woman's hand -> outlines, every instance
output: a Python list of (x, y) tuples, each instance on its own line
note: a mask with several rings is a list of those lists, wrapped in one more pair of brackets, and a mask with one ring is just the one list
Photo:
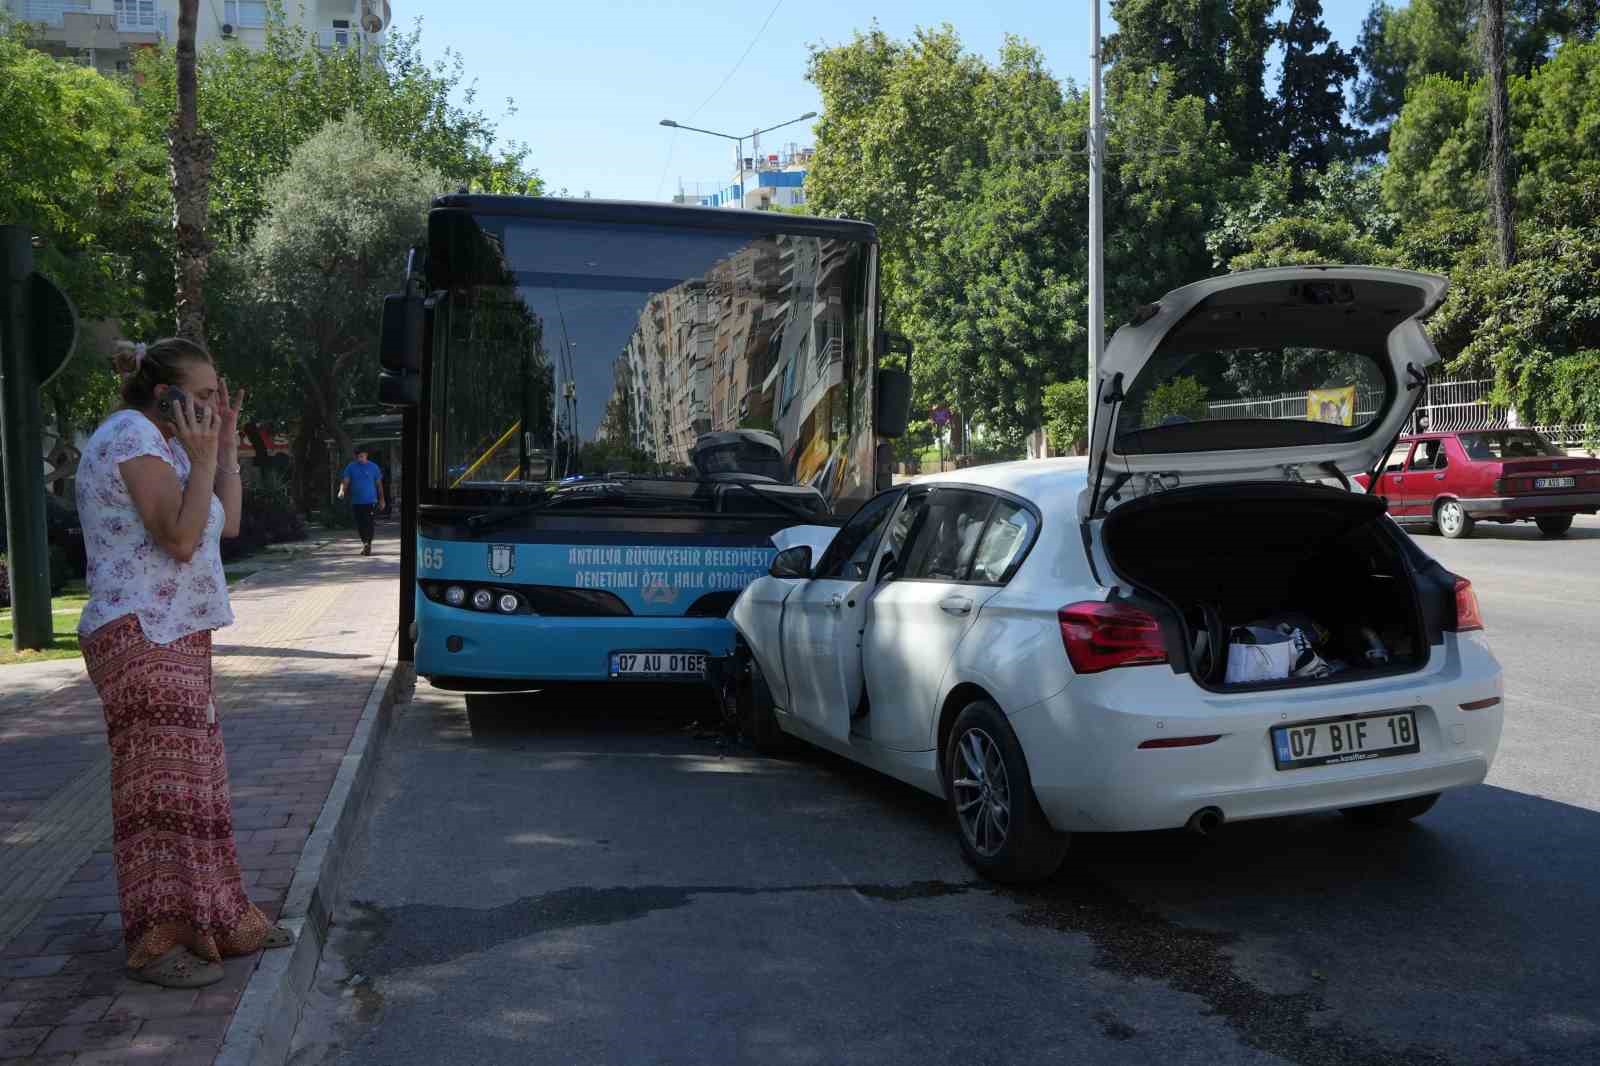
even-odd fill
[(207, 479), (214, 472), (217, 462), (221, 423), (219, 413), (209, 409), (203, 410), (199, 416), (195, 414), (193, 401), (186, 396), (174, 408), (177, 435), (190, 459), (192, 465), (207, 467)]
[(236, 399), (231, 401), (226, 379), (219, 379), (219, 387), (218, 398), (220, 402), (219, 421), (219, 438), (227, 444), (237, 447), (239, 427), (242, 417), (242, 409), (245, 397), (245, 390), (241, 389)]

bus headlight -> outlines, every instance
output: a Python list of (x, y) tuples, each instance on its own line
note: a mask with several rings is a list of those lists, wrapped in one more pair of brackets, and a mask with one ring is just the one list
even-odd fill
[(488, 589), (477, 589), (472, 596), (472, 604), (475, 609), (482, 611), (490, 610), (493, 604), (493, 595)]
[(462, 606), (465, 601), (466, 595), (465, 591), (462, 587), (453, 585), (448, 587), (445, 591), (444, 596), (445, 602), (452, 606), (458, 607)]
[(514, 613), (518, 610), (520, 603), (516, 595), (509, 593), (504, 593), (499, 597), (498, 604), (499, 610), (503, 613), (509, 614)]

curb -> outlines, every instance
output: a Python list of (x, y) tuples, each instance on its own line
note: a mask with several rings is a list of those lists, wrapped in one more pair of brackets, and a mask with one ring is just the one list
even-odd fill
[(412, 681), (409, 665), (396, 662), (398, 636), (392, 640), (333, 785), (298, 861), (278, 921), (297, 936), (292, 949), (264, 953), (242, 994), (213, 1066), (281, 1066), (288, 1061), (291, 1043), (327, 941), (334, 896), (343, 872), (344, 856), (361, 823), (383, 741), (392, 720), (396, 704), (409, 701)]

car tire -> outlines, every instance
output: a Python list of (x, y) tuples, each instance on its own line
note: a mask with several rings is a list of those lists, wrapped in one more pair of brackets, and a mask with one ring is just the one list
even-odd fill
[(1472, 534), (1475, 522), (1459, 501), (1446, 499), (1439, 502), (1435, 508), (1435, 525), (1441, 535), (1448, 539), (1464, 539)]
[(941, 759), (943, 782), (948, 806), (966, 859), (982, 877), (1002, 883), (1023, 883), (1047, 879), (1060, 868), (1071, 838), (1051, 827), (1035, 795), (1022, 748), (1003, 713), (990, 700), (977, 700), (964, 707), (952, 728)]
[(738, 723), (740, 731), (758, 753), (771, 757), (777, 757), (791, 752), (794, 747), (794, 740), (783, 732), (776, 717), (774, 700), (758, 664), (752, 656), (749, 663), (749, 669), (741, 680), (738, 691)]
[(1394, 801), (1342, 809), (1341, 813), (1354, 825), (1364, 828), (1382, 828), (1396, 826), (1421, 816), (1431, 810), (1440, 797), (1435, 793)]
[(1570, 529), (1573, 523), (1573, 515), (1561, 515), (1559, 516), (1540, 516), (1535, 519), (1536, 524), (1543, 536), (1550, 538), (1556, 538), (1563, 537)]

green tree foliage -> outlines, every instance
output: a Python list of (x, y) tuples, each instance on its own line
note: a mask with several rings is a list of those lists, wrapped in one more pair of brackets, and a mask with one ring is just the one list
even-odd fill
[[(285, 23), (281, 4), (274, 3), (262, 49), (234, 45), (207, 50), (199, 60), (200, 120), (217, 142), (212, 181), (212, 219), (215, 238), (225, 244), (243, 244), (267, 210), (267, 184), (288, 165), (292, 152), (331, 119), (353, 114), (378, 142), (443, 175), (451, 185), (464, 184), (485, 192), (538, 193), (543, 186), (526, 164), (528, 147), (499, 140), (497, 120), (479, 107), (462, 57), (450, 52), (431, 65), (422, 57), (420, 28), (388, 34), (378, 56), (355, 49), (322, 50), (313, 34)], [(175, 68), (170, 50), (151, 51), (139, 61), (137, 83), (147, 134), (161, 132), (175, 102)]]
[(308, 410), (338, 443), (340, 454), (350, 454), (350, 441), (340, 422), (346, 408), (371, 396), (375, 389), (377, 327), (383, 294), (399, 287), (407, 248), (422, 239), (429, 200), (441, 190), (444, 177), (383, 144), (354, 117), (331, 122), (292, 152), (287, 169), (268, 183), (265, 192), (266, 211), (249, 245), (234, 261), (236, 276), (250, 278), (257, 294), (249, 315), (263, 352), (294, 368)]
[[(884, 246), (892, 322), (916, 342), (918, 404), (946, 402), (976, 420), (995, 447), (1014, 451), (1043, 420), (1042, 397), (1047, 383), (1084, 375), (1086, 364), (1087, 163), (1079, 148), (1087, 135), (1087, 100), (1049, 75), (1035, 48), (1009, 40), (994, 64), (965, 53), (949, 29), (901, 43), (875, 32), (813, 55), (811, 75), (823, 94), (825, 112), (806, 195), (814, 210), (867, 217), (878, 223)], [(1132, 80), (1113, 89), (1107, 108), (1107, 303), (1114, 323), (1147, 299), (1206, 268), (1205, 228), (1232, 157), (1203, 99), (1175, 96), (1169, 76), (1159, 70), (1151, 81)], [(932, 110), (918, 95), (930, 84), (940, 104)]]
[(1497, 267), (1481, 246), (1452, 275), (1452, 294), (1430, 323), (1430, 335), (1453, 371), (1493, 375), (1502, 398), (1516, 406), (1526, 419), (1539, 422), (1586, 423), (1600, 422), (1600, 310), (1600, 215), (1592, 210), (1600, 204), (1600, 189), (1592, 188), (1579, 197), (1590, 205), (1589, 223), (1583, 226), (1552, 226), (1528, 219), (1519, 229), (1520, 259), (1509, 269)]
[(1076, 454), (1085, 448), (1088, 426), (1087, 408), (1089, 387), (1083, 378), (1069, 381), (1056, 382), (1046, 387), (1043, 399), (1045, 426), (1052, 451), (1058, 454)]
[[(1483, 71), (1476, 32), (1481, 10), (1480, 0), (1411, 0), (1398, 8), (1382, 0), (1374, 0), (1354, 51), (1363, 73), (1356, 86), (1353, 114), (1357, 121), (1374, 129), (1368, 148), (1379, 153), (1388, 147), (1389, 126), (1406, 105), (1415, 85), (1434, 75), (1460, 80), (1478, 77)], [(1592, 42), (1600, 19), (1600, 5), (1594, 0), (1510, 0), (1507, 5), (1506, 47), (1508, 71), (1526, 77), (1550, 57), (1553, 42)]]
[(1272, 150), (1274, 119), (1272, 105), (1265, 95), (1264, 80), (1267, 55), (1275, 36), (1270, 19), (1276, 0), (1113, 0), (1111, 11), (1119, 29), (1106, 39), (1105, 52), (1113, 66), (1110, 79), (1113, 92), (1161, 80), (1175, 98), (1191, 97), (1204, 101), (1206, 119), (1218, 122), (1236, 157), (1249, 162)]
[[(1530, 74), (1511, 77), (1509, 86), (1516, 210), (1574, 224), (1586, 217), (1576, 191), (1600, 181), (1600, 42), (1564, 44), (1552, 59)], [(1391, 210), (1413, 218), (1442, 210), (1479, 214), (1485, 206), (1486, 98), (1485, 79), (1460, 79), (1435, 76), (1424, 79), (1413, 91), (1391, 134), (1390, 157), (1383, 179), (1383, 196)]]
[(1193, 377), (1177, 376), (1154, 387), (1144, 400), (1142, 425), (1147, 426), (1160, 426), (1170, 419), (1199, 420), (1207, 414), (1208, 389)]
[[(140, 133), (136, 105), (126, 86), (78, 65), (62, 62), (26, 46), (23, 27), (0, 21), (0, 179), (0, 220), (29, 227), (43, 242), (36, 254), (36, 267), (63, 286), (86, 323), (108, 319), (131, 331), (149, 323), (141, 302), (141, 272), (155, 268), (170, 277), (170, 268), (147, 251), (171, 220), (164, 206), (164, 148)], [(115, 401), (115, 383), (103, 356), (84, 341), (48, 391), (45, 409), (72, 428), (89, 428)]]
[(1352, 131), (1345, 121), (1345, 83), (1354, 79), (1359, 71), (1353, 57), (1333, 40), (1323, 20), (1321, 0), (1293, 0), (1289, 19), (1279, 24), (1277, 35), (1284, 48), (1276, 107), (1276, 124), (1279, 149), (1299, 172), (1325, 170), (1333, 161), (1347, 154)]

